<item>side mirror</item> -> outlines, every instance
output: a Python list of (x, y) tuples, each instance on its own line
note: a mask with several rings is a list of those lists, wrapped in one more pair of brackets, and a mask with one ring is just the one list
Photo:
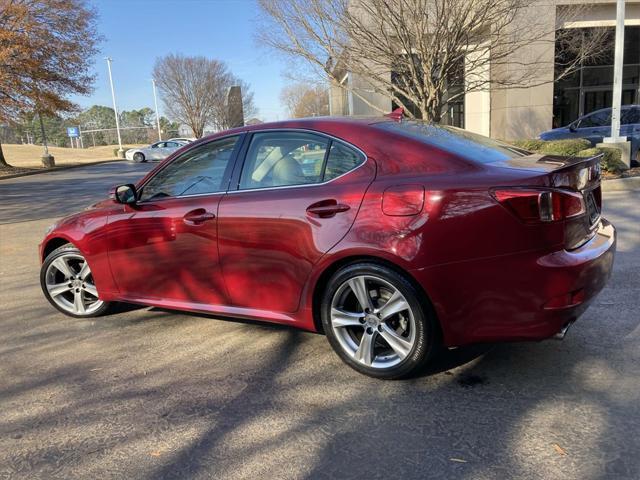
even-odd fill
[(577, 130), (577, 122), (576, 122), (569, 124), (569, 127), (568, 127), (571, 132), (576, 132)]
[(118, 203), (132, 205), (137, 202), (137, 193), (135, 185), (131, 184), (126, 184), (115, 187), (114, 196), (114, 200)]

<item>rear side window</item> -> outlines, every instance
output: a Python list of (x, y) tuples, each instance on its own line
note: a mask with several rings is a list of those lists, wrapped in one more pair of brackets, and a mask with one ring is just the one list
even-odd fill
[(272, 132), (257, 133), (252, 136), (251, 143), (247, 152), (240, 179), (240, 189), (249, 189), (318, 183), (322, 177), (324, 160), (329, 146), (329, 140), (321, 136), (307, 133), (277, 131)]
[(636, 124), (640, 123), (640, 108), (626, 108), (628, 109), (623, 109), (621, 117), (621, 124), (626, 125), (632, 124)]
[(454, 154), (475, 162), (486, 163), (498, 162), (529, 155), (529, 152), (484, 136), (454, 127), (437, 125), (419, 121), (404, 121), (398, 122), (382, 122), (375, 125), (376, 127), (410, 137), (423, 143)]
[(263, 188), (315, 184), (334, 179), (355, 168), (364, 162), (364, 156), (350, 147), (332, 139), (318, 134), (295, 131), (274, 131), (254, 133), (242, 169), (239, 186), (240, 190)]
[(336, 178), (354, 169), (363, 163), (365, 159), (361, 153), (343, 144), (334, 141), (331, 146), (327, 160), (323, 181), (327, 181)]

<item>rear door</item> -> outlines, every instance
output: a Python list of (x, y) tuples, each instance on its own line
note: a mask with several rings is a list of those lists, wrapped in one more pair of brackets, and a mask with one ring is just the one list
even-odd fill
[(146, 150), (145, 155), (147, 159), (155, 160), (159, 160), (164, 158), (164, 148), (167, 142), (157, 142), (153, 144)]
[(297, 311), (303, 289), (313, 265), (333, 246), (344, 237), (353, 223), (366, 190), (375, 177), (375, 164), (359, 150), (336, 139), (312, 132), (279, 130), (253, 133), (245, 144), (244, 163), (240, 162), (232, 180), (233, 187), (220, 203), (218, 222), (220, 259), (225, 282), (233, 306), (284, 312)]
[(598, 111), (584, 117), (580, 122), (578, 126), (578, 136), (589, 140), (594, 145), (602, 142), (604, 137), (608, 137), (610, 135), (611, 125), (611, 110), (609, 109)]
[[(634, 137), (640, 137), (640, 107), (623, 107), (621, 114), (621, 136)], [(629, 138), (633, 141), (635, 139)]]

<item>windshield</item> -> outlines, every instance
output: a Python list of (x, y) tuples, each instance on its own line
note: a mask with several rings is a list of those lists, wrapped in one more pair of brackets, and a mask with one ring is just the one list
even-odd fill
[(530, 155), (531, 153), (521, 149), (466, 130), (448, 126), (436, 125), (425, 122), (412, 120), (408, 121), (404, 120), (400, 122), (380, 122), (376, 127), (401, 134), (475, 162), (488, 163), (503, 161), (522, 156)]

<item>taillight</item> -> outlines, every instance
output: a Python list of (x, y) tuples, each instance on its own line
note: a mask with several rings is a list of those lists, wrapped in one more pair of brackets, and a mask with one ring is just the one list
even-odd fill
[(581, 215), (586, 211), (584, 199), (581, 193), (559, 190), (548, 190), (517, 188), (497, 188), (491, 190), (492, 196), (500, 203), (509, 209), (519, 218), (526, 223), (533, 223), (557, 221)]

